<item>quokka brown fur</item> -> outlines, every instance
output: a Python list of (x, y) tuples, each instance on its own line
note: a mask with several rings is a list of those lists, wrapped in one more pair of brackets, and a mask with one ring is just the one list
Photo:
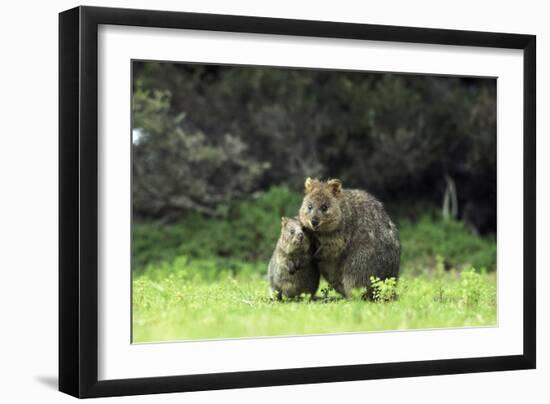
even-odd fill
[(300, 224), (299, 220), (283, 217), (281, 221), (281, 234), (268, 266), (268, 278), (271, 289), (279, 300), (284, 296), (290, 298), (297, 297), (303, 293), (308, 294), (313, 298), (319, 285), (320, 274), (312, 258), (313, 253), (311, 241), (310, 237)]
[(325, 181), (308, 178), (305, 182), (305, 195), (299, 213), (299, 218), (302, 225), (313, 232), (315, 247), (314, 256), (321, 274), (337, 292), (348, 298), (353, 290), (359, 288), (368, 290), (364, 297), (372, 299), (371, 276), (383, 279), (393, 277), (398, 278), (400, 263), (400, 245), (398, 229), (385, 211), (382, 203), (365, 191), (343, 189), (341, 181), (336, 179)]

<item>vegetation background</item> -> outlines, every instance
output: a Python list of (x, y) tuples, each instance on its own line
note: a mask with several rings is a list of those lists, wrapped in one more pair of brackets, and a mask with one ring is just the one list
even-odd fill
[[(428, 328), (496, 324), (496, 80), (492, 79), (257, 67), (141, 62), (133, 62), (133, 286), (133, 337), (135, 342), (197, 338), (214, 338), (415, 328)], [(303, 181), (308, 176), (341, 178), (345, 187), (366, 189), (382, 200), (400, 228), (402, 243), (402, 278), (397, 285), (378, 284), (380, 300), (375, 303), (341, 300), (323, 284), (315, 302), (273, 302), (268, 298), (265, 271), (279, 232), (280, 216), (294, 216), (300, 204)], [(386, 302), (384, 295), (397, 291), (399, 300)]]

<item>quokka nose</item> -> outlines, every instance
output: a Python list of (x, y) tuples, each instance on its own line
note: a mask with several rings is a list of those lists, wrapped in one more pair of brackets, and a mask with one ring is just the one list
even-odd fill
[(304, 237), (304, 234), (303, 233), (299, 233), (297, 236), (297, 237), (299, 241), (303, 241)]
[(319, 223), (319, 220), (317, 218), (313, 218), (311, 221), (312, 226), (316, 227)]

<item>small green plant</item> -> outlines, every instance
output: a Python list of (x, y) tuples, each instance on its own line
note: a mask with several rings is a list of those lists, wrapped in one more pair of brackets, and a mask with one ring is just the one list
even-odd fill
[(373, 300), (377, 302), (386, 302), (394, 300), (397, 296), (397, 280), (393, 277), (382, 280), (377, 277), (371, 276), (370, 280), (371, 284)]
[(462, 271), (461, 275), (461, 279), (462, 297), (464, 304), (468, 307), (472, 307), (478, 305), (483, 297), (486, 293), (486, 286), (482, 275), (476, 272), (475, 268), (471, 267)]
[(328, 285), (320, 289), (320, 292), (325, 300), (326, 299), (329, 297), (330, 292), (334, 290), (330, 285)]
[(445, 258), (442, 256), (438, 254), (436, 255), (436, 259), (435, 272), (436, 276), (442, 276), (445, 270)]
[(439, 303), (443, 303), (445, 298), (446, 298), (445, 294), (445, 290), (442, 282), (441, 279), (438, 279), (434, 281), (434, 291), (435, 289), (434, 301), (438, 302)]

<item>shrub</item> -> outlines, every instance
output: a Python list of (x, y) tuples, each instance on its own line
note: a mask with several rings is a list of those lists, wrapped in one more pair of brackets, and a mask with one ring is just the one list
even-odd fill
[[(231, 203), (224, 216), (215, 218), (196, 213), (188, 213), (174, 224), (146, 223), (133, 223), (133, 270), (140, 272), (149, 264), (173, 261), (176, 257), (184, 256), (190, 259), (209, 259), (216, 265), (225, 267), (233, 271), (238, 271), (242, 262), (259, 263), (266, 267), (280, 233), (280, 216), (296, 216), (303, 196), (284, 187), (273, 187), (269, 191), (252, 195), (249, 199)], [(496, 258), (496, 245), (494, 237), (480, 237), (473, 234), (460, 222), (452, 220), (446, 221), (435, 215), (425, 215), (419, 221), (398, 220), (402, 242), (401, 264), (402, 272), (433, 270), (437, 273), (453, 267), (458, 269), (472, 266), (490, 271), (495, 270)]]
[(394, 300), (397, 296), (397, 280), (393, 277), (382, 280), (377, 277), (371, 276), (371, 282), (372, 294), (374, 301), (381, 302), (386, 302)]
[(425, 215), (415, 222), (407, 220), (400, 221), (399, 225), (402, 247), (401, 258), (403, 266), (424, 268), (429, 267), (436, 268), (437, 264), (436, 256), (443, 257), (443, 261), (439, 260), (439, 266), (460, 268), (471, 266), (492, 271), (496, 269), (496, 241), (494, 236), (479, 237), (473, 234), (466, 228), (463, 222), (450, 219), (445, 221), (438, 215)]
[(481, 274), (477, 273), (473, 266), (462, 271), (461, 276), (461, 281), (462, 299), (465, 305), (469, 307), (477, 306), (487, 293), (487, 284), (485, 280)]
[(235, 261), (255, 262), (260, 261), (267, 264), (279, 236), (281, 216), (295, 216), (301, 203), (301, 196), (283, 187), (273, 187), (268, 192), (255, 194), (250, 200), (241, 201), (231, 204), (226, 215), (219, 218), (212, 218), (196, 213), (190, 213), (174, 224), (133, 224), (133, 268), (139, 272), (148, 264), (166, 260), (170, 261), (179, 256), (184, 255), (190, 258), (208, 258), (219, 264), (234, 266)]

